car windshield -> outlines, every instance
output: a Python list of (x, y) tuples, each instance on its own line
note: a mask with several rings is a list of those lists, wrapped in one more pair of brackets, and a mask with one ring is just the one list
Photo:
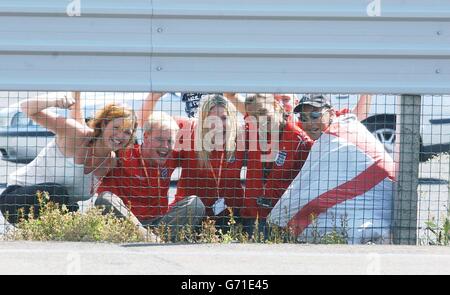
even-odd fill
[(27, 117), (24, 113), (20, 112), (18, 112), (12, 117), (11, 122), (11, 127), (16, 127), (32, 125), (33, 123), (33, 121)]

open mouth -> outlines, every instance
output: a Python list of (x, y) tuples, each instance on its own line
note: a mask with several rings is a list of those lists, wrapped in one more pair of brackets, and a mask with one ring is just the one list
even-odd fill
[(167, 151), (159, 151), (156, 153), (160, 156), (158, 157), (165, 158), (168, 156), (169, 152)]

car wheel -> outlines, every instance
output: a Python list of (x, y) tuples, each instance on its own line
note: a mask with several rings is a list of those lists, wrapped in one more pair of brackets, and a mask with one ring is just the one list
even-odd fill
[[(391, 116), (385, 115), (387, 116), (376, 117), (378, 118), (372, 118), (363, 123), (372, 134), (384, 145), (385, 149), (392, 157), (394, 156), (396, 139), (396, 123), (395, 116)], [(420, 139), (420, 161), (426, 161), (430, 156), (423, 152), (422, 139)]]
[(366, 127), (372, 134), (376, 138), (384, 145), (386, 151), (392, 156), (393, 156), (395, 150), (396, 134), (396, 124), (394, 119), (390, 118), (382, 118), (386, 120), (380, 121), (375, 119), (375, 122), (365, 122)]

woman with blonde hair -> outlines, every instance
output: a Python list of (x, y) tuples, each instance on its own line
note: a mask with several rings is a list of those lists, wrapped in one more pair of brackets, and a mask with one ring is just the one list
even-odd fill
[(243, 189), (240, 177), (244, 159), (244, 148), (240, 148), (239, 141), (239, 127), (236, 109), (232, 103), (222, 95), (215, 94), (203, 96), (198, 112), (198, 119), (193, 121), (189, 124), (183, 124), (182, 132), (185, 131), (182, 136), (183, 142), (179, 147), (179, 153), (181, 161), (182, 171), (177, 187), (176, 197), (180, 198), (193, 195), (199, 196), (206, 208), (206, 216), (216, 219), (216, 224), (226, 230), (229, 210), (233, 210), (233, 215), (237, 215), (242, 205)]
[(115, 156), (117, 151), (125, 148), (133, 142), (137, 124), (136, 116), (129, 108), (115, 104), (109, 104), (99, 111), (87, 126), (72, 118), (66, 118), (58, 115), (49, 108), (63, 108), (68, 109), (73, 107), (80, 95), (74, 94), (73, 97), (58, 97), (42, 96), (25, 100), (20, 103), (21, 110), (34, 121), (55, 134), (55, 139), (48, 144), (32, 162), (9, 175), (7, 188), (0, 197), (0, 210), (9, 216), (9, 222), (18, 223), (18, 209), (23, 208), (26, 216), (32, 206), (36, 217), (39, 211), (39, 203), (36, 196), (37, 191), (46, 191), (50, 195), (50, 200), (61, 205), (65, 204), (71, 212), (78, 209), (76, 202), (89, 199), (95, 191), (98, 180), (107, 174), (110, 169), (115, 166), (116, 162)]

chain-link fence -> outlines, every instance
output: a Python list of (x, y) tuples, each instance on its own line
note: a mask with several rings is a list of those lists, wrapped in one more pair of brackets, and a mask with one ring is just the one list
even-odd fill
[[(377, 243), (389, 244), (395, 242), (395, 233), (414, 224), (407, 237), (422, 244), (447, 244), (449, 225), (447, 220), (450, 131), (450, 96), (419, 96), (415, 108), (407, 108), (408, 100), (397, 95), (220, 93), (216, 94), (186, 93), (73, 93), (1, 92), (0, 131), (1, 170), (0, 223), (2, 233), (22, 231), (21, 238), (45, 235), (35, 227), (46, 223), (63, 238), (89, 236), (78, 222), (77, 232), (67, 224), (76, 222), (68, 217), (92, 220), (108, 213), (130, 221), (131, 227), (121, 226), (120, 231), (136, 231), (136, 236), (165, 241), (204, 242), (240, 242)], [(51, 203), (65, 204), (58, 222)], [(102, 208), (96, 214), (89, 211), (94, 207)], [(103, 222), (112, 224), (113, 218)], [(72, 234), (63, 235), (64, 229)]]

